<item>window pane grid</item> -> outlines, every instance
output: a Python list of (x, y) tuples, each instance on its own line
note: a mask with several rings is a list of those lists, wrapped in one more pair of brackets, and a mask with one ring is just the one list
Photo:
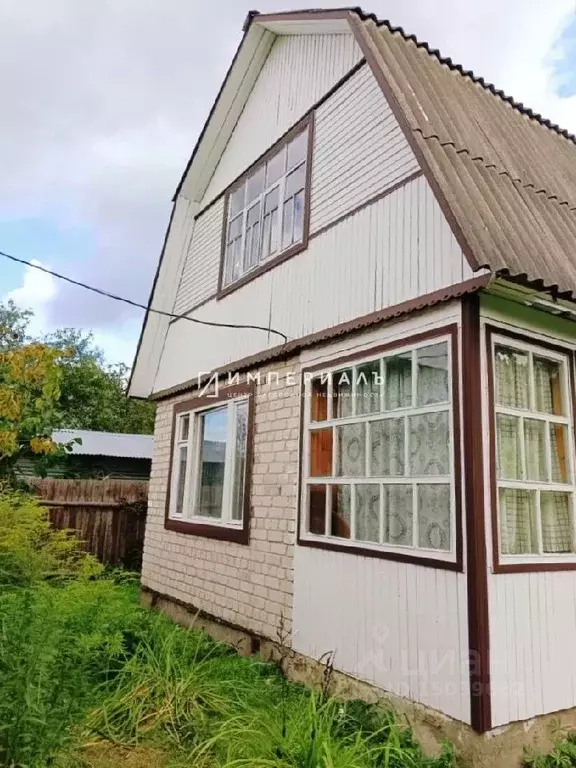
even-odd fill
[(242, 524), (243, 516), (244, 490), (246, 479), (246, 462), (248, 415), (248, 400), (242, 399), (218, 406), (188, 412), (177, 417), (176, 434), (181, 438), (174, 444), (173, 459), (173, 481), (172, 488), (173, 500), (169, 516), (179, 519), (235, 527)]
[[(415, 550), (442, 551), (449, 552), (452, 520), (448, 512), (451, 477), (442, 480), (415, 482), (405, 480), (395, 484), (361, 480), (345, 483), (336, 478), (329, 478), (325, 486), (311, 481), (307, 487), (316, 494), (321, 493), (320, 515), (322, 522), (318, 529), (318, 507), (309, 509), (308, 527), (309, 533), (349, 540), (361, 544), (380, 544), (392, 547), (396, 545)], [(430, 516), (427, 505), (421, 501), (429, 493), (428, 488), (435, 488), (441, 503)], [(398, 502), (403, 496), (408, 505)], [(359, 511), (370, 513), (359, 517)]]
[(454, 547), (451, 389), (449, 375), (451, 368), (450, 346), (444, 339), (438, 343), (420, 345), (408, 351), (361, 361), (351, 366), (332, 369), (323, 385), (307, 382), (310, 392), (327, 391), (328, 397), (325, 420), (313, 422), (314, 406), (306, 409), (306, 432), (318, 431), (318, 427), (331, 432), (332, 475), (309, 474), (309, 467), (318, 465), (318, 456), (304, 457), (304, 496), (308, 499), (307, 488), (318, 488), (319, 483), (325, 484), (326, 517), (322, 532), (306, 527), (309, 534), (371, 546), (376, 545), (390, 551), (406, 549), (416, 553), (420, 550), (446, 557), (454, 554)]
[(448, 403), (437, 405), (398, 409), (392, 411), (376, 412), (368, 414), (361, 414), (342, 417), (333, 417), (317, 423), (323, 426), (335, 427), (358, 423), (372, 423), (376, 421), (391, 420), (402, 418), (406, 416), (415, 416), (439, 413), (449, 413), (451, 409), (450, 405)]
[(500, 551), (503, 556), (547, 559), (573, 553), (575, 540), (573, 465), (572, 424), (567, 395), (569, 385), (567, 357), (546, 355), (546, 350), (524, 344), (506, 342), (494, 342), (495, 419), (498, 478), (498, 507), (500, 538)]
[(308, 146), (310, 131), (306, 128), (263, 165), (258, 168), (235, 190), (229, 194), (228, 232), (225, 256), (224, 285), (229, 285), (256, 268), (267, 259), (302, 241), (304, 234), (304, 207), (306, 191), (306, 177)]

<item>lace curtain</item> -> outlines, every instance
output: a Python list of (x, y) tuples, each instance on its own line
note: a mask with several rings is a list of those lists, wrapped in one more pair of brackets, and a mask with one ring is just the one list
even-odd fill
[[(543, 553), (572, 552), (571, 494), (564, 492), (499, 487), (501, 550), (504, 555), (538, 554), (540, 535)], [(530, 481), (546, 483), (570, 483), (567, 458), (567, 430), (565, 425), (551, 423), (543, 419), (496, 413), (498, 478), (502, 481), (509, 480)], [(530, 357), (524, 352), (499, 346), (495, 350), (496, 406), (519, 409), (545, 414), (562, 414), (561, 363), (534, 356), (532, 366), (534, 386), (534, 403), (529, 402)], [(538, 500), (540, 507), (540, 531), (538, 520)], [(523, 448), (525, 472), (523, 468)]]
[[(436, 412), (336, 426), (336, 475), (345, 478), (366, 478), (368, 465), (371, 478), (445, 476), (450, 474), (449, 443), (449, 416), (446, 410)], [(399, 545), (413, 545), (436, 549), (450, 549), (450, 485), (419, 482), (414, 501), (412, 484), (383, 486), (383, 541)], [(370, 542), (379, 542), (380, 514), (380, 485), (368, 482), (354, 486), (336, 486), (333, 491), (333, 525), (338, 531), (337, 535), (348, 537), (351, 514), (351, 493), (355, 492), (356, 514), (355, 538)], [(417, 390), (417, 406), (448, 402), (449, 394), (447, 364), (445, 344), (426, 348), (428, 359), (418, 359)], [(412, 406), (412, 352), (387, 360), (385, 401), (388, 410)], [(356, 388), (360, 399), (356, 413), (378, 411), (379, 407), (368, 407), (380, 397), (368, 376), (365, 384)], [(413, 540), (413, 518), (415, 501), (419, 511), (415, 542)], [(342, 411), (347, 407), (342, 396)]]

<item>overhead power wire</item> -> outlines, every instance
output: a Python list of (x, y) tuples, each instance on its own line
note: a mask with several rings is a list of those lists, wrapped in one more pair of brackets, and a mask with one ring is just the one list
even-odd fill
[(289, 338), (283, 333), (270, 327), (249, 324), (227, 323), (203, 320), (185, 315), (171, 313), (153, 308), (126, 298), (119, 296), (63, 275), (27, 260), (22, 259), (2, 251), (0, 251), (0, 255), (14, 262), (36, 269), (66, 282), (85, 289), (110, 299), (121, 302), (146, 311), (173, 319), (180, 320), (186, 320), (198, 324), (213, 327), (220, 327), (225, 328), (258, 330), (280, 336), (286, 344)]

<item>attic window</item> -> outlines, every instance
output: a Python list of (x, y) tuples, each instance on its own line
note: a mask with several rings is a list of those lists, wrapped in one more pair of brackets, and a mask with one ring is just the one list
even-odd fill
[(304, 126), (300, 125), (276, 145), (231, 188), (227, 196), (227, 214), (222, 281), (223, 290), (246, 277), (258, 274), (277, 259), (289, 257), (304, 247), (307, 236), (307, 210), (309, 194), (310, 132), (310, 119)]

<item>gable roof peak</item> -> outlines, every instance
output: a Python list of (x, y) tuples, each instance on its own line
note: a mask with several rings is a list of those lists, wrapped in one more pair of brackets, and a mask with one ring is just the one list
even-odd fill
[(246, 17), (242, 27), (242, 32), (245, 33), (251, 25), (253, 19), (260, 15), (260, 11), (256, 10), (249, 10)]
[(438, 48), (433, 48), (428, 42), (421, 40), (414, 34), (406, 32), (402, 26), (394, 25), (389, 19), (380, 19), (376, 14), (365, 12), (361, 6), (343, 6), (335, 8), (307, 8), (267, 13), (261, 13), (257, 11), (249, 11), (242, 30), (246, 32), (254, 21), (261, 22), (272, 20), (281, 20), (285, 21), (303, 17), (311, 20), (322, 21), (323, 17), (333, 17), (337, 14), (346, 15), (354, 15), (364, 22), (372, 22), (378, 27), (385, 27), (391, 34), (401, 36), (405, 41), (413, 44), (427, 53), (441, 64), (469, 79), (502, 100), (506, 102), (516, 110), (576, 144), (576, 135), (518, 101), (501, 89), (481, 76), (475, 74), (473, 70), (466, 68), (449, 57), (445, 57)]

